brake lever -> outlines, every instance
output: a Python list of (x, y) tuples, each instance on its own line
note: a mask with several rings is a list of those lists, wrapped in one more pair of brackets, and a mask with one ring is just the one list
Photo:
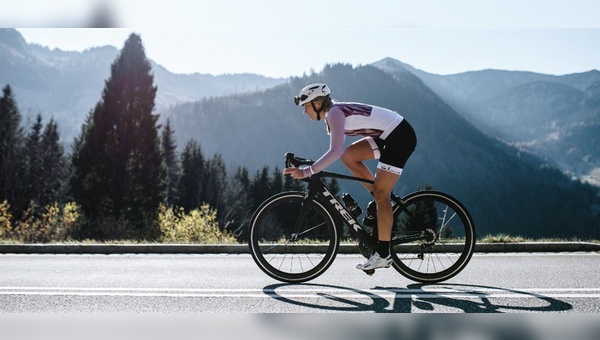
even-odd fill
[[(286, 168), (292, 167), (293, 164), (292, 164), (291, 160), (294, 159), (295, 156), (294, 153), (289, 152), (285, 154), (286, 161), (285, 162)], [(294, 165), (294, 167), (298, 167), (296, 166)]]
[(302, 165), (311, 165), (315, 162), (312, 160), (306, 159), (298, 157), (296, 157), (294, 153), (289, 152), (285, 154), (286, 160), (286, 167), (298, 167)]

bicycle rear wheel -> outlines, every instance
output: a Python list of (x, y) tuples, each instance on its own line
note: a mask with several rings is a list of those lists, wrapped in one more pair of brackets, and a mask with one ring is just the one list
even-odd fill
[[(394, 224), (392, 232), (392, 246), (393, 267), (404, 276), (415, 281), (427, 283), (445, 281), (459, 273), (471, 259), (475, 244), (475, 229), (474, 224), (468, 212), (461, 203), (452, 197), (444, 193), (433, 191), (420, 191), (409, 195), (401, 200), (405, 203), (396, 206), (394, 213)], [(419, 238), (419, 240), (406, 243), (398, 244), (399, 240), (408, 238)]]
[[(309, 205), (304, 216), (300, 217), (305, 194), (301, 192), (286, 192), (274, 196), (265, 201), (256, 211), (250, 223), (249, 237), (249, 244), (252, 257), (261, 270), (271, 277), (284, 282), (304, 282), (315, 278), (323, 273), (332, 263), (336, 255), (339, 244), (339, 236), (332, 216), (322, 203), (318, 200), (313, 200)], [(293, 230), (295, 225), (299, 225), (299, 230)]]

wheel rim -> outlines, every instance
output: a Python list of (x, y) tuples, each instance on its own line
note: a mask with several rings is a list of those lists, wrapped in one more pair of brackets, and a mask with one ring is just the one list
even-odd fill
[(296, 233), (292, 232), (304, 198), (299, 194), (288, 194), (273, 199), (257, 210), (256, 214), (251, 223), (250, 245), (252, 254), (259, 267), (270, 276), (282, 281), (289, 282), (305, 281), (316, 277), (326, 270), (333, 260), (338, 244), (337, 231), (333, 223), (332, 217), (320, 203), (314, 202), (307, 214), (302, 224), (302, 229)]
[(421, 233), (425, 236), (423, 240), (395, 246), (394, 251), (394, 267), (402, 274), (411, 279), (422, 282), (437, 282), (449, 279), (461, 271), (470, 259), (472, 254), (475, 241), (473, 224), (468, 213), (461, 204), (444, 194), (432, 192), (417, 194), (407, 199), (402, 211), (396, 212), (392, 238), (396, 238), (415, 233)]

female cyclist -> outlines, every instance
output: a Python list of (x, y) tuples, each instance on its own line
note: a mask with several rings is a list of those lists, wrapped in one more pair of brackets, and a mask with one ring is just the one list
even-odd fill
[[(390, 252), (390, 245), (393, 216), (390, 195), (402, 172), (406, 162), (416, 147), (416, 136), (413, 129), (403, 116), (391, 110), (361, 103), (335, 102), (331, 99), (331, 91), (326, 84), (316, 83), (304, 87), (294, 99), (296, 105), (303, 106), (305, 114), (312, 120), (324, 120), (330, 135), (330, 146), (328, 151), (311, 166), (303, 169), (293, 167), (284, 169), (283, 173), (297, 179), (308, 177), (321, 171), (340, 158), (355, 176), (373, 180), (374, 184), (364, 184), (374, 197), (377, 209), (378, 244), (374, 253), (365, 263), (355, 266), (361, 270), (367, 270), (390, 267), (392, 263)], [(362, 161), (372, 159), (379, 159), (375, 176)], [(346, 135), (364, 137), (344, 149), (344, 140)]]

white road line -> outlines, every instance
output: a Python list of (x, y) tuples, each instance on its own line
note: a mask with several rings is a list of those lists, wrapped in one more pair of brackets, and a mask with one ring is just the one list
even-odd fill
[(318, 298), (333, 297), (351, 299), (411, 299), (415, 298), (432, 299), (508, 298), (531, 298), (535, 299), (546, 298), (600, 298), (600, 288), (564, 288), (544, 289), (540, 288), (516, 289), (477, 289), (462, 291), (443, 288), (439, 289), (423, 290), (416, 289), (362, 290), (336, 289), (270, 289), (266, 290), (258, 289), (179, 289), (157, 288), (95, 288), (73, 287), (0, 287), (0, 295), (59, 296), (108, 296), (200, 298), (287, 298)]

